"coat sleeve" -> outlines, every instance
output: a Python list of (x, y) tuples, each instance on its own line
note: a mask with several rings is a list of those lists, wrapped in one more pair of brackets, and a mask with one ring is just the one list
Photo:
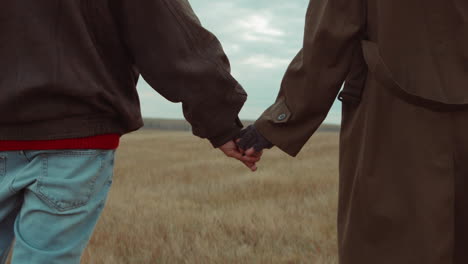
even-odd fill
[(234, 137), (241, 129), (242, 125), (238, 118), (238, 114), (247, 98), (247, 94), (230, 73), (230, 64), (217, 38), (202, 26), (187, 0), (120, 0), (119, 17), (124, 38), (135, 66), (150, 86), (167, 99), (172, 102), (182, 103), (183, 112), (186, 119), (192, 126), (194, 135), (204, 138), (208, 138), (214, 146), (218, 147)]
[(281, 149), (292, 156), (296, 156), (304, 145), (325, 119), (349, 71), (353, 55), (360, 47), (360, 37), (364, 31), (366, 15), (364, 0), (311, 0), (307, 12), (303, 47), (291, 63), (284, 77), (276, 103), (266, 110), (262, 116), (256, 121), (255, 125), (261, 134)]

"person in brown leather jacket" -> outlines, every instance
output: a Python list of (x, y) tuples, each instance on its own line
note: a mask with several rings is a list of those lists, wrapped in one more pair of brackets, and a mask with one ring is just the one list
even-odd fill
[(45, 0), (13, 0), (0, 3), (0, 103), (0, 231), (0, 264), (5, 262), (14, 238), (12, 264), (77, 264), (103, 208), (112, 181), (115, 150), (118, 146), (120, 137), (143, 126), (136, 86), (140, 74), (159, 93), (172, 102), (182, 103), (183, 112), (195, 135), (208, 140), (227, 155), (238, 159), (254, 170), (257, 157), (242, 156), (233, 140), (242, 127), (238, 114), (248, 95), (231, 75), (228, 60), (215, 36), (203, 28), (186, 0), (81, 0), (67, 1)]
[[(338, 219), (338, 237), (340, 264), (463, 264), (468, 262), (468, 104), (468, 2), (463, 0), (446, 1), (430, 0), (311, 0), (307, 15), (303, 48), (292, 62), (285, 75), (277, 101), (250, 127), (242, 133), (238, 146), (252, 154), (275, 145), (294, 157), (324, 120), (337, 95), (342, 102), (343, 113), (340, 140), (340, 174)], [(344, 81), (344, 90), (339, 93)]]

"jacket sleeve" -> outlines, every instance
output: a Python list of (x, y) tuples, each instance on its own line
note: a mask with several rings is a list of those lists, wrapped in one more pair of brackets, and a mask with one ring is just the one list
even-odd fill
[(256, 121), (255, 125), (261, 134), (281, 149), (292, 156), (296, 156), (304, 145), (325, 119), (350, 69), (350, 65), (354, 55), (360, 47), (360, 38), (365, 26), (366, 12), (363, 0), (311, 0), (307, 12), (303, 47), (291, 63), (284, 77), (276, 103), (266, 110), (262, 116)]
[(124, 39), (134, 61), (135, 66), (147, 82), (159, 93), (171, 102), (181, 103), (186, 120), (191, 124), (194, 135), (209, 139), (215, 148), (234, 138), (242, 127), (238, 114), (248, 95), (231, 75), (229, 62), (217, 38), (210, 32), (203, 28), (187, 0), (120, 0), (120, 21)]

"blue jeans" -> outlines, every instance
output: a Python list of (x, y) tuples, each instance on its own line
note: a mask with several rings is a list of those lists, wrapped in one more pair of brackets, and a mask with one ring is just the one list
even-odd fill
[(9, 249), (13, 246), (13, 253), (12, 264), (75, 264), (80, 263), (80, 258), (91, 236), (95, 226), (104, 206), (112, 181), (115, 150), (109, 150), (88, 149), (86, 150), (52, 150), (30, 151), (14, 151), (0, 152), (0, 264), (5, 264)]

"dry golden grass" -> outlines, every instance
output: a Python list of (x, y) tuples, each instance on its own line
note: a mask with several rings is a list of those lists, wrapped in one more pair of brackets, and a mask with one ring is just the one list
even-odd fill
[(106, 208), (93, 237), (84, 255), (82, 263), (89, 264), (206, 263), (307, 263), (320, 264), (337, 263), (336, 232), (338, 134), (334, 133), (319, 133), (314, 136), (298, 158), (294, 159), (276, 149), (266, 152), (257, 172), (251, 173), (239, 163), (225, 157), (217, 150), (212, 149), (208, 143), (184, 132), (165, 132), (143, 131), (125, 136), (118, 151), (113, 186)]

